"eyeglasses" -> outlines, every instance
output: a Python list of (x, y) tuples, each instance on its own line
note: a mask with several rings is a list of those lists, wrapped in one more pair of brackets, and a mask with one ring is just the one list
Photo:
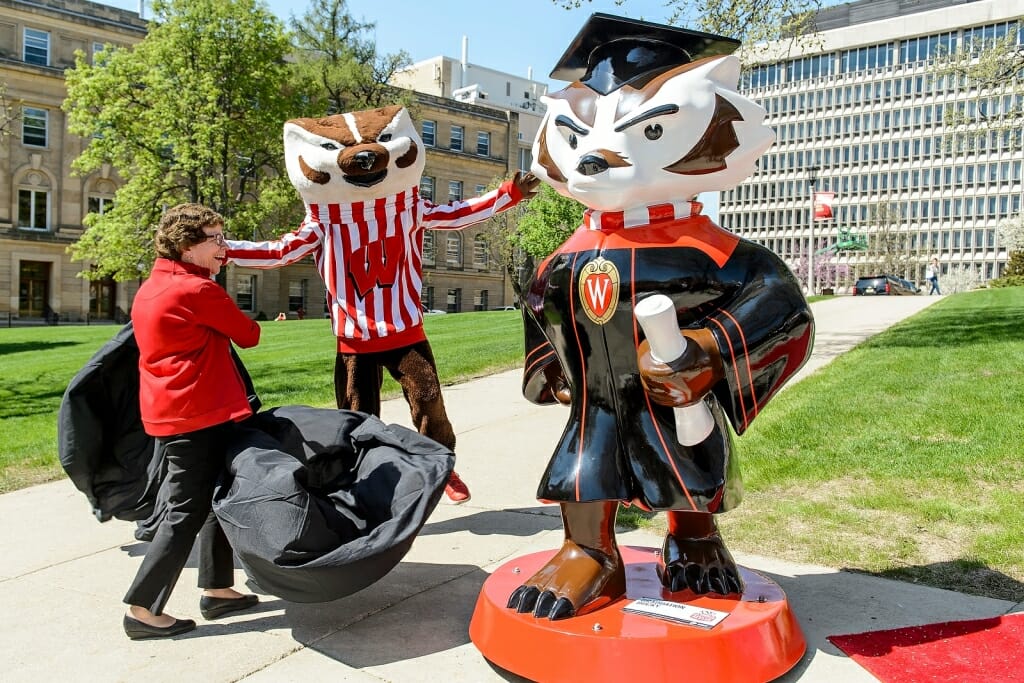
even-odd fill
[(215, 242), (218, 246), (227, 246), (227, 241), (222, 233), (218, 233), (213, 235), (208, 235), (204, 241), (211, 241)]

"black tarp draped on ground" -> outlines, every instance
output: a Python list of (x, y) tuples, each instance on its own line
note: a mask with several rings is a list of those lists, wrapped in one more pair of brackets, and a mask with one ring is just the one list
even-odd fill
[[(214, 495), (214, 511), (249, 577), (264, 590), (295, 602), (322, 602), (344, 597), (380, 579), (402, 559), (439, 499), (455, 460), (450, 450), (415, 432), (358, 412), (289, 405), (260, 413), (240, 426), (239, 437), (227, 452), (228, 472)], [(135, 536), (146, 541), (163, 513), (156, 494), (164, 471), (161, 457), (142, 428), (138, 405), (138, 350), (129, 324), (104, 346), (74, 378), (65, 392), (58, 418), (58, 445), (61, 464), (101, 521), (115, 518), (141, 522)], [(236, 361), (250, 390), (248, 375), (236, 355)], [(250, 391), (250, 402), (260, 407), (254, 391)]]

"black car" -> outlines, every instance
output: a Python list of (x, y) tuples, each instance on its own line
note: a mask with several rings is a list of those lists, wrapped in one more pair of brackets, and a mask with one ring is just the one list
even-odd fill
[(859, 278), (852, 289), (852, 295), (916, 295), (921, 290), (908, 280), (891, 275), (875, 275)]

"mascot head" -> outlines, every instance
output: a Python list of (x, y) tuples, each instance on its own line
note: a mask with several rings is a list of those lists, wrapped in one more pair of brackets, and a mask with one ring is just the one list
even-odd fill
[(533, 147), (533, 172), (563, 194), (597, 210), (612, 211), (656, 203), (693, 199), (699, 192), (731, 189), (754, 172), (757, 159), (774, 142), (774, 133), (764, 125), (765, 109), (735, 92), (740, 73), (739, 60), (730, 54), (739, 43), (729, 38), (595, 13), (567, 50), (550, 76), (575, 82), (544, 100), (548, 108)]
[(407, 110), (400, 105), (376, 109), (339, 114), (317, 119), (305, 118), (289, 120), (284, 124), (284, 148), (288, 173), (293, 184), (306, 203), (343, 203), (370, 200), (395, 194), (418, 185), (425, 163), (423, 144)]

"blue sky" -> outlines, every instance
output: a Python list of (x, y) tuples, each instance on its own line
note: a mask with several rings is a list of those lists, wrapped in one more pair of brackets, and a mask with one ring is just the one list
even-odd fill
[[(565, 84), (548, 78), (549, 73), (591, 13), (600, 12), (664, 23), (671, 13), (662, 0), (629, 0), (620, 8), (611, 0), (584, 1), (581, 8), (567, 10), (549, 0), (522, 0), (492, 5), (485, 11), (481, 0), (348, 0), (349, 13), (358, 19), (376, 23), (375, 40), (379, 52), (392, 53), (404, 49), (415, 62), (441, 55), (460, 58), (463, 34), (469, 38), (469, 61), (477, 65), (525, 77), (531, 66), (535, 80), (548, 83), (552, 91), (561, 89)], [(267, 3), (277, 15), (287, 21), (292, 14), (301, 15), (308, 5), (302, 0), (271, 0)], [(718, 194), (701, 196), (707, 215), (717, 219)], [(138, 0), (100, 0), (105, 4), (134, 11), (138, 10)]]
[[(404, 48), (414, 62), (441, 55), (460, 58), (463, 34), (469, 38), (469, 62), (526, 78), (528, 68), (532, 66), (535, 80), (547, 82), (555, 91), (563, 86), (547, 78), (558, 59), (592, 12), (602, 12), (664, 23), (670, 13), (662, 0), (627, 0), (624, 6), (618, 8), (612, 0), (596, 0), (584, 3), (580, 9), (565, 10), (550, 0), (524, 0), (495, 4), (471, 0), (348, 0), (349, 12), (358, 19), (376, 23), (375, 38), (379, 51), (390, 54)], [(270, 0), (269, 7), (281, 18), (287, 20), (291, 14), (301, 15), (308, 5), (302, 0)], [(138, 0), (100, 0), (103, 4), (138, 11)]]

